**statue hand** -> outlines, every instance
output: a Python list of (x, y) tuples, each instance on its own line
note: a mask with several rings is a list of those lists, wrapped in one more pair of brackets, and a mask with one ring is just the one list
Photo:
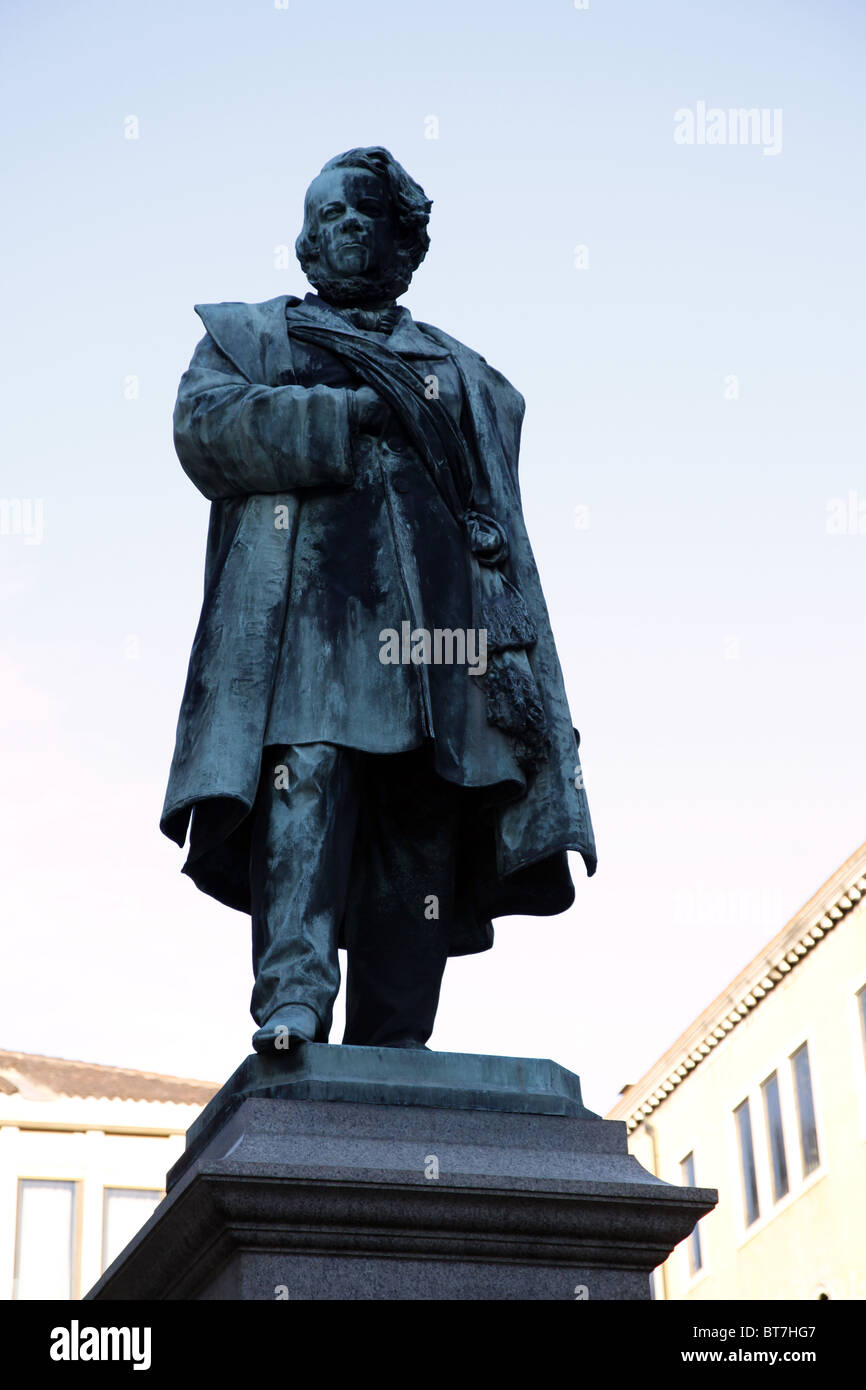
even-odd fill
[(362, 432), (379, 435), (386, 429), (391, 413), (390, 408), (372, 388), (364, 386), (355, 391), (354, 395), (358, 427)]

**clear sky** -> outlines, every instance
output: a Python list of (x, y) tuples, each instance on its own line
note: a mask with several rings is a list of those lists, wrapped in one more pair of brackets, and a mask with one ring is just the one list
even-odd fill
[[(864, 12), (857, 0), (593, 1), (582, 11), (571, 0), (287, 1), (7, 4), (3, 9), (4, 293), (2, 392), (0, 731), (3, 866), (0, 1043), (4, 1047), (223, 1080), (249, 1051), (249, 920), (204, 897), (179, 873), (183, 856), (157, 829), (200, 592), (208, 506), (179, 468), (170, 437), (176, 384), (202, 331), (192, 303), (307, 291), (292, 255), (306, 185), (329, 156), (359, 144), (385, 144), (433, 198), (430, 252), (403, 303), (484, 354), (528, 399), (521, 466), (525, 508), (578, 729), (600, 860), (592, 881), (575, 859), (576, 905), (559, 919), (504, 919), (493, 951), (448, 965), (435, 1048), (553, 1058), (581, 1074), (587, 1103), (604, 1110), (864, 839), (866, 472), (864, 465)], [(710, 143), (711, 113), (744, 107), (766, 113), (751, 143)]]

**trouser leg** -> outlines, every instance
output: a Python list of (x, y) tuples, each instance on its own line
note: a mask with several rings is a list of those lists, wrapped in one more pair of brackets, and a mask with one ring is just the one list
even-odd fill
[(352, 908), (346, 918), (347, 972), (346, 1028), (343, 1043), (382, 1047), (409, 1041), (423, 1046), (432, 1033), (447, 956), (454, 899), (459, 790), (433, 773), (428, 748), (405, 754), (365, 758), (362, 804), (353, 864)]
[(340, 980), (338, 935), (345, 908), (358, 810), (357, 753), (331, 744), (311, 744), (267, 749), (253, 817), (250, 865), (254, 985), (250, 1012), (260, 1025), (285, 1004), (306, 1004), (318, 1018), (317, 1041), (327, 1041)]

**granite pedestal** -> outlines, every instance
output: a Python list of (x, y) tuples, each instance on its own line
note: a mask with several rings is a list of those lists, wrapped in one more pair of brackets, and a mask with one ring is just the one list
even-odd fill
[(186, 1152), (167, 1176), (167, 1195), (139, 1233), (86, 1297), (95, 1300), (136, 1299), (241, 1300), (648, 1299), (649, 1274), (715, 1205), (716, 1192), (668, 1185), (647, 1172), (627, 1151), (625, 1124), (603, 1120), (582, 1106), (579, 1078), (551, 1061), (304, 1043), (290, 1053), (248, 1058), (189, 1129)]

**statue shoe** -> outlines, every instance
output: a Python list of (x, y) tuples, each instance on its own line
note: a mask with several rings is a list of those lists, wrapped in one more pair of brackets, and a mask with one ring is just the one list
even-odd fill
[(307, 1006), (299, 1004), (289, 1004), (278, 1008), (254, 1034), (252, 1040), (253, 1047), (257, 1052), (264, 1053), (288, 1051), (299, 1042), (315, 1042), (319, 1022), (314, 1011)]

